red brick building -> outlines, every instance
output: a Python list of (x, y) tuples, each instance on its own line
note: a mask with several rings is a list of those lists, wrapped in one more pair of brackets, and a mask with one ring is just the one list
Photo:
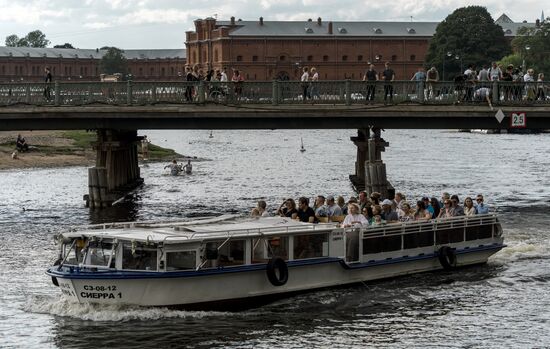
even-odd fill
[[(224, 67), (241, 70), (247, 80), (269, 80), (279, 78), (299, 79), (302, 66), (316, 67), (321, 79), (329, 80), (346, 79), (362, 79), (369, 62), (374, 63), (379, 73), (383, 68), (384, 62), (390, 62), (398, 80), (409, 80), (419, 66), (423, 65), (429, 42), (437, 27), (438, 22), (340, 22), (324, 21), (320, 18), (303, 22), (293, 21), (264, 21), (261, 17), (256, 21), (235, 20), (233, 16), (230, 21), (218, 21), (213, 18), (199, 19), (195, 21), (195, 31), (186, 32), (187, 61), (190, 65), (199, 64), (203, 69)], [(513, 37), (519, 27), (527, 24), (511, 22), (504, 14), (497, 22), (503, 27), (505, 36)]]
[[(101, 58), (106, 52), (105, 50), (87, 49), (65, 49), (43, 48), (11, 47), (0, 47), (0, 82), (23, 82), (44, 81), (44, 67), (50, 67), (54, 80), (65, 81), (99, 81), (100, 77), (99, 64)], [(166, 49), (162, 50), (125, 50), (124, 54), (128, 61), (128, 68), (133, 80), (142, 81), (160, 81), (181, 80), (186, 62), (186, 54), (184, 49)]]

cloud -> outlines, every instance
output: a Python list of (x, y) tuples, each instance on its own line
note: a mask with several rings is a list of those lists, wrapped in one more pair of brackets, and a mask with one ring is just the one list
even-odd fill
[[(308, 18), (338, 21), (428, 21), (441, 21), (458, 7), (478, 4), (472, 0), (396, 0), (390, 1), (344, 0), (231, 0), (222, 1), (204, 0), (200, 2), (183, 2), (179, 0), (86, 0), (82, 1), (66, 0), (0, 0), (0, 39), (10, 34), (24, 35), (32, 30), (37, 29), (64, 42), (78, 42), (78, 47), (95, 47), (110, 44), (110, 40), (116, 40), (119, 46), (135, 45), (143, 48), (150, 47), (183, 47), (182, 39), (185, 31), (194, 28), (193, 19), (215, 16), (221, 20), (227, 20), (232, 16), (246, 20), (257, 20), (261, 15), (266, 21), (281, 20), (307, 21)], [(486, 6), (495, 19), (505, 12), (514, 20), (518, 22), (525, 20), (533, 21), (540, 16), (541, 9), (550, 15), (550, 3), (532, 0), (480, 0), (482, 6)]]

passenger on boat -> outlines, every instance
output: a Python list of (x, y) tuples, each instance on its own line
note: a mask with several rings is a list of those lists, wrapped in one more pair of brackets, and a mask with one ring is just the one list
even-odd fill
[(340, 216), (342, 215), (342, 211), (341, 207), (337, 204), (336, 205), (335, 200), (333, 196), (329, 195), (327, 198), (327, 215), (330, 217), (336, 216)]
[(434, 209), (431, 205), (430, 199), (426, 196), (422, 198), (422, 200), (424, 203), (426, 208), (430, 213), (432, 216), (433, 218), (434, 213)]
[(464, 211), (463, 207), (459, 204), (459, 199), (457, 195), (456, 194), (451, 196), (451, 200), (453, 212), (453, 216), (462, 216), (464, 215)]
[(446, 199), (444, 202), (444, 205), (440, 212), (440, 213), (438, 216), (438, 218), (450, 218), (454, 216), (453, 214), (452, 203), (450, 199)]
[(372, 208), (372, 213), (371, 217), (374, 217), (376, 215), (381, 215), (382, 213), (382, 209), (380, 205), (373, 205)]
[(360, 193), (359, 191), (359, 197), (358, 195), (360, 208), (362, 210), (367, 206), (371, 206), (371, 202), (370, 202), (366, 192), (365, 191), (361, 191)]
[(476, 201), (477, 203), (475, 207), (476, 209), (476, 213), (479, 214), (487, 214), (489, 213), (489, 209), (487, 205), (484, 204), (484, 199), (483, 195), (479, 194), (478, 194), (476, 198)]
[(184, 167), (183, 165), (183, 170), (184, 170), (186, 174), (191, 174), (192, 172), (192, 167), (191, 160), (188, 160), (188, 162)]
[(296, 203), (291, 197), (283, 202), (279, 208), (278, 212), (279, 216), (292, 218), (294, 214), (297, 214)]
[(346, 215), (349, 213), (348, 210), (349, 204), (352, 203), (358, 203), (358, 199), (352, 196), (348, 201), (346, 205), (344, 206), (343, 210), (343, 214)]
[(370, 225), (366, 217), (360, 213), (360, 209), (359, 205), (355, 203), (352, 203), (348, 205), (348, 214), (345, 218), (343, 223), (342, 224), (343, 227), (356, 227), (366, 226)]
[(346, 215), (347, 213), (347, 208), (344, 197), (342, 196), (338, 196), (337, 201), (338, 206), (341, 208), (342, 215)]
[(411, 209), (410, 204), (407, 202), (403, 201), (401, 207), (401, 208), (398, 212), (398, 218), (400, 222), (406, 222), (413, 221), (414, 219), (414, 214)]
[(417, 200), (416, 210), (414, 214), (414, 219), (415, 221), (422, 220), (430, 220), (432, 216), (432, 214), (427, 210), (425, 206), (424, 201), (420, 200), (418, 202)]
[(322, 195), (318, 195), (315, 199), (314, 205), (315, 215), (317, 217), (326, 217), (328, 216), (327, 207), (325, 204), (325, 197)]
[(373, 207), (374, 205), (378, 205), (380, 204), (381, 194), (377, 192), (373, 192), (372, 194), (371, 192), (370, 199), (371, 200)]
[(476, 210), (473, 204), (473, 201), (471, 197), (466, 197), (465, 201), (464, 202), (464, 214), (467, 216), (472, 216), (476, 214)]
[(178, 165), (176, 160), (174, 159), (171, 164), (168, 165), (164, 167), (164, 169), (169, 168), (170, 168), (170, 174), (174, 176), (177, 176), (181, 170), (182, 170), (180, 165)]
[(381, 215), (375, 215), (373, 218), (371, 226), (378, 226), (386, 224), (386, 222), (382, 217)]
[(254, 210), (258, 210), (257, 211), (257, 216), (262, 217), (270, 217), (271, 215), (267, 210), (267, 205), (265, 201), (263, 200), (259, 200), (257, 203), (257, 207), (254, 209), (252, 211), (251, 215), (254, 216)]
[(367, 219), (371, 223), (374, 217), (373, 210), (371, 206), (366, 206), (368, 207), (363, 208), (362, 213)]
[(442, 197), (440, 201), (440, 207), (443, 208), (444, 206), (444, 204), (446, 200), (450, 200), (450, 194), (448, 192), (444, 192), (443, 194), (442, 192)]
[(300, 197), (298, 201), (298, 211), (294, 217), (292, 218), (298, 218), (299, 221), (312, 223), (316, 222), (315, 212), (309, 205), (309, 200), (305, 197)]
[(403, 208), (401, 206), (403, 202), (405, 202), (405, 196), (400, 192), (399, 192), (395, 193), (395, 194), (393, 202), (394, 201), (396, 205), (396, 210), (399, 210)]
[(438, 217), (441, 210), (441, 207), (439, 201), (434, 197), (433, 196), (430, 200), (431, 206), (433, 207), (434, 211), (432, 218), (434, 218), (434, 219)]
[(388, 199), (384, 199), (382, 203), (382, 209), (381, 218), (387, 222), (389, 223), (398, 221), (398, 215), (396, 211), (392, 210), (392, 201)]

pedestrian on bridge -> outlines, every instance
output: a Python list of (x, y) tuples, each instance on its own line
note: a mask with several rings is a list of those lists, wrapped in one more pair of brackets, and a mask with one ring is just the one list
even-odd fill
[(49, 103), (51, 100), (51, 91), (52, 75), (49, 67), (46, 67), (45, 70), (45, 80), (44, 97)]
[(391, 104), (393, 101), (393, 93), (394, 91), (393, 86), (393, 82), (395, 78), (395, 72), (390, 67), (390, 63), (386, 61), (385, 65), (385, 69), (382, 74), (382, 79), (383, 79), (385, 83), (384, 88), (384, 104), (385, 102), (386, 104), (388, 95), (389, 95)]

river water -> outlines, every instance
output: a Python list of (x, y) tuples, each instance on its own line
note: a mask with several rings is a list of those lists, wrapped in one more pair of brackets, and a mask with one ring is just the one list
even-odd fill
[[(109, 210), (91, 212), (83, 206), (82, 195), (87, 189), (87, 172), (85, 167), (0, 171), (0, 348), (125, 348), (146, 347), (169, 348), (193, 347), (284, 348), (322, 347), (330, 348), (369, 347), (550, 347), (550, 188), (550, 135), (488, 135), (426, 130), (389, 130), (382, 135), (390, 144), (383, 156), (393, 185), (412, 199), (427, 195), (439, 197), (443, 191), (459, 194), (460, 198), (484, 192), (487, 203), (499, 211), (508, 247), (491, 258), (488, 264), (451, 272), (434, 272), (337, 289), (309, 293), (239, 313), (178, 311), (163, 309), (84, 306), (66, 302), (43, 271), (56, 259), (52, 235), (72, 225), (111, 221), (181, 219), (227, 213), (247, 214), (259, 198), (264, 198), (273, 210), (286, 197), (343, 194), (347, 199), (353, 192), (347, 177), (354, 169), (355, 149), (348, 137), (356, 135), (354, 130), (275, 130), (271, 131), (214, 131), (211, 139), (208, 131), (140, 131), (155, 143), (208, 160), (195, 163), (192, 176), (169, 177), (158, 162), (141, 169), (146, 184), (133, 198)], [(301, 137), (307, 150), (304, 154), (299, 152)]]

